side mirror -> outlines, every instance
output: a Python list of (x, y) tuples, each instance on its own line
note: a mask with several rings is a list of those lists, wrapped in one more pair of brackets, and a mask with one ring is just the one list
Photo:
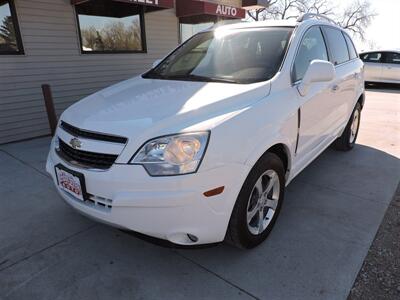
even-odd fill
[(157, 60), (153, 62), (152, 67), (153, 68), (157, 67), (158, 65), (162, 60), (161, 59), (157, 59)]
[(313, 60), (309, 66), (301, 82), (297, 87), (299, 92), (301, 96), (305, 96), (307, 94), (310, 87), (313, 83), (322, 82), (327, 82), (331, 81), (335, 78), (336, 74), (334, 65), (328, 61), (318, 60)]

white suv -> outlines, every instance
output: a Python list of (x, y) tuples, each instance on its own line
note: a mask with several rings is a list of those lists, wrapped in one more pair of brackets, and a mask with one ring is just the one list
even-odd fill
[(66, 202), (81, 213), (102, 222), (183, 245), (193, 245), (219, 242), (226, 239), (243, 248), (251, 248), (262, 242), (270, 232), (279, 214), (284, 196), (285, 186), (332, 143), (340, 150), (351, 150), (357, 137), (364, 95), (363, 65), (349, 36), (340, 28), (318, 16), (307, 15), (294, 22), (283, 21), (251, 23), (222, 26), (199, 33), (180, 46), (146, 73), (98, 92), (73, 105), (62, 114), (47, 161), (47, 170), (53, 178), (59, 193)]

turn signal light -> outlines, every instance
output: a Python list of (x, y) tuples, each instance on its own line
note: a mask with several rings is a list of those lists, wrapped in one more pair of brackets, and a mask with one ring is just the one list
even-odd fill
[(223, 192), (225, 187), (223, 186), (216, 188), (205, 192), (203, 193), (205, 197), (210, 197), (218, 195), (222, 193)]

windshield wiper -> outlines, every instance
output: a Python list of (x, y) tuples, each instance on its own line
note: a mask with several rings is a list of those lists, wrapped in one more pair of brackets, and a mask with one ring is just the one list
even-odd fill
[(191, 81), (210, 82), (231, 83), (238, 83), (238, 82), (232, 79), (226, 78), (214, 77), (210, 77), (192, 74), (184, 75), (162, 75), (158, 73), (153, 72), (149, 72), (141, 76), (144, 78), (154, 79), (175, 80)]
[(142, 75), (142, 78), (155, 79), (166, 79), (166, 76), (162, 75), (158, 73), (156, 73), (149, 71), (151, 72), (146, 73)]
[(231, 83), (238, 83), (238, 82), (232, 79), (227, 78), (211, 77), (204, 76), (192, 74), (187, 74), (189, 75), (179, 75), (169, 76), (165, 76), (164, 79), (177, 80), (197, 81), (204, 82), (212, 82)]

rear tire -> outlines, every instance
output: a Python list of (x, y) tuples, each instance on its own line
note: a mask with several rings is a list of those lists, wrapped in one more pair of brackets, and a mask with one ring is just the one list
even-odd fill
[(348, 151), (352, 150), (356, 142), (358, 135), (360, 123), (361, 115), (361, 111), (362, 109), (360, 103), (357, 103), (355, 108), (347, 125), (344, 131), (340, 137), (333, 143), (333, 148), (339, 151)]
[(227, 232), (227, 241), (238, 248), (250, 249), (255, 247), (264, 241), (270, 233), (280, 212), (284, 196), (285, 178), (285, 173), (284, 166), (280, 158), (276, 154), (270, 153), (265, 153), (259, 160), (253, 168), (244, 183), (238, 197), (232, 213)]

